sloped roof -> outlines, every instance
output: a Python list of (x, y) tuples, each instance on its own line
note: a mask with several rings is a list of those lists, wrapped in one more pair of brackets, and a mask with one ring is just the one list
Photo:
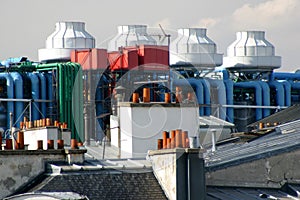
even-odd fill
[(74, 192), (87, 197), (91, 200), (97, 200), (106, 199), (104, 200), (117, 199), (168, 199), (155, 177), (152, 170), (146, 161), (142, 160), (141, 161), (132, 159), (116, 159), (114, 160), (104, 160), (100, 161), (94, 160), (84, 162), (86, 163), (80, 164), (67, 165), (64, 163), (49, 163), (47, 167), (48, 171), (44, 174), (34, 183), (29, 183), (32, 185), (19, 192), (23, 193), (30, 192)]

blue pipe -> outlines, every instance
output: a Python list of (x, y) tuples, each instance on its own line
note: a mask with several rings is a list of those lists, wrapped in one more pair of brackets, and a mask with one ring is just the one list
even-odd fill
[[(41, 98), (39, 99), (45, 100), (47, 99), (47, 95), (46, 91), (47, 91), (46, 83), (46, 79), (43, 73), (41, 72), (42, 73), (37, 73), (35, 74), (39, 77), (40, 85), (40, 94)], [(46, 118), (47, 112), (46, 106), (46, 102), (42, 102), (41, 104), (40, 102), (41, 108), (42, 118)]]
[[(201, 81), (198, 79), (191, 78), (189, 79), (176, 79), (173, 81), (173, 85), (178, 86), (191, 86), (194, 90), (197, 98), (198, 104), (204, 104), (203, 86)], [(199, 115), (202, 116), (204, 115), (204, 109), (203, 107), (199, 107)]]
[[(17, 72), (11, 72), (10, 74), (14, 82), (15, 99), (23, 99), (23, 80), (21, 75)], [(22, 113), (24, 109), (24, 103), (22, 102), (15, 102), (15, 110), (14, 119), (15, 125), (16, 127), (20, 127), (20, 121), (24, 120), (23, 119), (23, 117)]]
[[(257, 82), (261, 85), (262, 91), (262, 102), (264, 106), (270, 106), (270, 89), (268, 83), (267, 83), (263, 81), (259, 81)], [(266, 117), (270, 115), (271, 113), (269, 108), (264, 108), (263, 111), (263, 117)]]
[(275, 72), (277, 73), (272, 73), (271, 78), (271, 80), (277, 80), (275, 79), (280, 80), (300, 80), (300, 75), (299, 73), (295, 73), (279, 72)]
[(283, 106), (285, 105), (284, 101), (285, 97), (285, 94), (283, 84), (280, 84), (282, 83), (275, 81), (270, 82), (268, 83), (270, 87), (271, 88), (275, 88), (276, 90), (276, 102), (278, 106)]
[[(211, 104), (210, 93), (210, 82), (209, 84), (208, 80), (204, 79), (196, 79), (198, 80), (202, 83), (203, 89), (204, 100), (204, 104), (210, 105)], [(205, 108), (204, 106), (204, 115), (208, 116), (211, 115), (211, 108), (210, 106), (206, 106)]]
[[(47, 81), (47, 92), (48, 96), (46, 98), (49, 100), (54, 100), (53, 97), (53, 88), (52, 73), (45, 73), (45, 74)], [(53, 117), (53, 112), (54, 114), (53, 107), (53, 102), (49, 102), (48, 104), (47, 102), (49, 109), (50, 107), (49, 112), (49, 117)]]
[[(27, 73), (27, 74), (31, 81), (31, 95), (33, 100), (38, 99), (40, 98), (39, 91), (39, 80), (36, 74), (34, 73)], [(39, 107), (39, 103), (35, 102), (32, 105), (32, 117), (31, 119), (32, 121), (40, 119)]]
[[(233, 99), (233, 81), (228, 79), (224, 79), (226, 80), (223, 80), (225, 85), (226, 91), (226, 104), (228, 105), (232, 105), (234, 104)], [(226, 112), (227, 114), (227, 118), (225, 119), (229, 122), (233, 123), (234, 121), (234, 109), (229, 107), (228, 107)]]
[[(245, 88), (254, 88), (255, 90), (255, 101), (257, 106), (261, 106), (262, 104), (262, 89), (260, 85), (257, 81), (251, 81), (247, 82), (240, 82), (234, 83), (234, 87)], [(258, 120), (262, 119), (262, 109), (260, 108), (256, 108), (256, 120)]]
[[(0, 73), (0, 78), (4, 78), (6, 79), (7, 91), (7, 98), (12, 99), (14, 98), (14, 86), (12, 76), (11, 78), (10, 74), (6, 73)], [(10, 113), (13, 113), (14, 115), (14, 103), (12, 101), (8, 101), (7, 104), (7, 127), (9, 130), (10, 124)]]
[[(211, 79), (210, 82), (211, 86), (215, 87), (217, 92), (217, 102), (214, 103), (221, 105), (225, 105), (227, 104), (226, 99), (226, 89), (223, 81), (221, 80), (215, 80)], [(218, 108), (219, 112), (219, 118), (225, 120), (226, 118), (226, 108), (222, 107), (220, 107)]]
[(287, 107), (291, 106), (291, 83), (287, 81), (283, 80), (284, 81), (280, 80), (281, 81), (277, 81), (283, 84), (285, 92), (285, 106), (289, 106)]

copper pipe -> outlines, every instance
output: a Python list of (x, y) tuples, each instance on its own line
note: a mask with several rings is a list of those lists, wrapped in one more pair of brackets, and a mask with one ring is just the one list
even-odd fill
[(133, 93), (132, 100), (133, 103), (139, 103), (139, 93)]
[(24, 132), (20, 131), (19, 131), (17, 135), (17, 139), (18, 149), (24, 149)]
[(175, 148), (175, 139), (176, 131), (174, 130), (172, 130), (170, 131), (171, 135), (171, 148)]
[(43, 126), (45, 127), (46, 125), (46, 118), (42, 119), (43, 122)]
[(20, 121), (20, 129), (24, 129), (24, 122), (22, 121)]
[(43, 140), (38, 140), (37, 143), (37, 149), (39, 150), (43, 150)]
[(51, 126), (51, 119), (50, 118), (46, 118), (46, 126)]
[(165, 103), (171, 103), (171, 94), (169, 93), (165, 93)]
[(170, 146), (171, 149), (175, 148), (175, 137), (173, 138), (172, 136), (171, 141), (171, 148)]
[(157, 149), (159, 150), (163, 148), (163, 139), (158, 139), (157, 142)]
[(10, 150), (12, 149), (12, 139), (6, 139), (6, 144), (5, 149)]
[(186, 142), (186, 148), (189, 148), (190, 146), (189, 142), (189, 138), (186, 138), (185, 144)]
[(77, 149), (78, 147), (77, 140), (75, 139), (71, 139), (71, 149)]
[(259, 125), (259, 129), (263, 129), (264, 127), (264, 123), (260, 122)]
[(181, 133), (182, 135), (182, 130), (181, 129), (177, 129), (176, 131), (175, 140), (175, 147), (178, 148), (182, 147), (182, 138)]
[(150, 88), (143, 88), (143, 102), (145, 103), (149, 103), (150, 101)]
[(64, 147), (64, 140), (60, 139), (58, 140), (57, 141), (57, 149), (63, 149)]
[(167, 138), (167, 149), (170, 149), (171, 147), (171, 138)]
[(58, 127), (58, 121), (56, 119), (54, 122), (54, 126)]
[(188, 146), (186, 144), (186, 140), (188, 137), (188, 131), (183, 131), (182, 134), (182, 146), (183, 148), (187, 148)]
[(54, 149), (54, 140), (47, 140), (47, 149)]
[(163, 149), (166, 149), (167, 147), (167, 138), (169, 138), (169, 133), (167, 131), (163, 131)]

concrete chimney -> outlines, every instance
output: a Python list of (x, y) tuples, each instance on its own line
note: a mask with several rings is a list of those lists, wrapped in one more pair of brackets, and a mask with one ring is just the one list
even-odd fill
[(205, 172), (204, 166), (203, 151), (202, 149), (181, 148), (172, 149), (152, 150), (148, 152), (148, 157), (152, 163), (154, 173), (159, 182), (166, 194), (169, 199), (174, 200), (179, 200), (183, 199), (192, 200), (202, 200), (206, 199)]

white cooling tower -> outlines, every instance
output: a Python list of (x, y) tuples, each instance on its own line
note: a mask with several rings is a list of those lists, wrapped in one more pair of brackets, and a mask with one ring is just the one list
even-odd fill
[(217, 53), (217, 48), (215, 43), (211, 39), (207, 37), (206, 33), (206, 29), (202, 28), (186, 28), (178, 30), (178, 37), (171, 43), (170, 48), (170, 64), (182, 63), (191, 64), (197, 67), (209, 68), (213, 68), (222, 64), (223, 55)]
[(55, 32), (48, 37), (46, 41), (46, 49), (39, 49), (38, 56), (39, 54), (39, 61), (62, 60), (66, 61), (70, 60), (70, 55), (72, 50), (77, 49), (89, 49), (95, 47), (95, 41), (94, 37), (89, 34), (85, 29), (85, 22), (56, 22), (56, 28)]
[(227, 51), (227, 55), (224, 59), (224, 67), (232, 69), (247, 70), (255, 70), (270, 71), (277, 68), (281, 66), (281, 56), (275, 56), (275, 49), (273, 45), (265, 39), (265, 32), (261, 31), (244, 31), (236, 33), (237, 39), (228, 47)]
[(116, 51), (120, 48), (118, 47), (134, 46), (143, 44), (150, 45), (155, 45), (157, 44), (156, 40), (147, 33), (147, 26), (145, 25), (121, 25), (123, 26), (118, 26), (118, 33), (108, 44), (108, 51)]

